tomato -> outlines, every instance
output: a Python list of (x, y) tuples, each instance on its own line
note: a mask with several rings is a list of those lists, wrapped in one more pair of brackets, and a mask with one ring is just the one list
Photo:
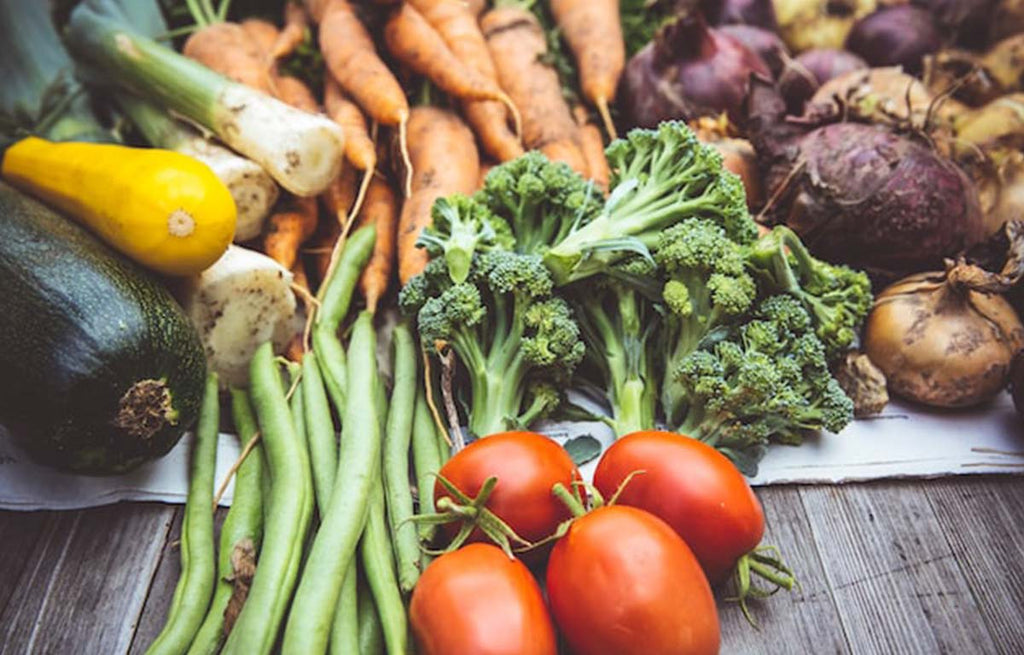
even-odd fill
[(553, 547), (547, 567), (547, 591), (553, 616), (575, 655), (701, 655), (717, 653), (720, 645), (720, 632), (715, 602), (709, 585), (698, 562), (685, 543), (666, 523), (651, 514), (635, 508), (615, 505), (599, 508), (575, 520), (566, 534)]
[[(574, 479), (580, 479), (578, 471), (570, 456), (559, 444), (544, 436), (533, 432), (506, 432), (485, 437), (473, 442), (450, 459), (438, 473), (469, 497), (476, 497), (487, 478), (497, 476), (497, 483), (486, 504), (487, 509), (504, 521), (520, 536), (531, 543), (552, 535), (559, 524), (572, 515), (565, 506), (551, 494), (552, 486), (559, 482), (569, 487)], [(435, 486), (435, 502), (449, 495), (439, 481)], [(443, 528), (449, 539), (458, 531), (459, 524), (448, 524)], [(487, 541), (486, 535), (475, 529), (469, 541)]]
[(557, 655), (557, 642), (554, 628), (540, 589), (530, 572), (518, 559), (512, 559), (496, 546), (477, 543), (440, 556), (422, 574), (412, 594), (409, 611), (410, 620), (418, 655)]
[(617, 499), (616, 503), (640, 508), (660, 517), (679, 534), (695, 554), (710, 581), (715, 585), (727, 578), (739, 559), (757, 547), (763, 537), (765, 522), (761, 505), (743, 476), (726, 457), (705, 443), (676, 433), (659, 431), (641, 431), (621, 437), (603, 455), (595, 471), (594, 485), (608, 499), (633, 471), (645, 471), (631, 479)]

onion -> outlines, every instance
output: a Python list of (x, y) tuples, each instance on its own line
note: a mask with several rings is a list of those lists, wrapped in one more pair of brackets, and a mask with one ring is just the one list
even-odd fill
[(817, 48), (803, 52), (795, 59), (809, 71), (813, 74), (820, 85), (847, 73), (868, 68), (868, 64), (860, 57), (845, 50), (821, 48)]
[(873, 12), (877, 5), (876, 0), (772, 0), (779, 25), (779, 33), (792, 51), (797, 53), (813, 48), (842, 48), (845, 41), (856, 20)]
[(986, 28), (991, 17), (991, 13), (995, 4), (995, 0), (912, 0), (911, 4), (927, 10), (944, 32), (954, 38), (956, 42), (966, 47), (977, 48), (984, 47), (986, 40)]
[(992, 101), (981, 108), (961, 115), (954, 125), (956, 137), (960, 143), (966, 143), (984, 150), (1010, 148), (1018, 150), (1024, 147), (1024, 92), (1007, 95)]
[(844, 113), (860, 120), (884, 123), (910, 123), (919, 128), (924, 127), (930, 111), (934, 114), (933, 118), (946, 120), (963, 109), (954, 101), (947, 99), (937, 102), (932, 94), (918, 79), (906, 74), (898, 67), (887, 67), (855, 71), (842, 75), (823, 84), (809, 101), (810, 105), (831, 105), (836, 112)]
[(707, 19), (712, 25), (749, 25), (775, 32), (778, 28), (775, 11), (771, 0), (713, 0), (702, 3), (702, 8)]
[(997, 42), (981, 59), (981, 64), (995, 81), (1001, 86), (1003, 93), (1008, 93), (1016, 91), (1024, 91), (1024, 32)]
[(933, 94), (944, 94), (951, 90), (955, 99), (972, 107), (980, 106), (997, 98), (1002, 94), (1001, 86), (984, 67), (980, 56), (968, 51), (956, 49), (947, 49), (926, 58), (924, 76), (927, 85)]
[(776, 33), (759, 27), (738, 24), (722, 25), (717, 28), (718, 33), (726, 35), (741, 43), (763, 60), (773, 75), (777, 77), (783, 68), (785, 59), (789, 54), (788, 49)]
[(989, 40), (993, 42), (1024, 32), (1024, 0), (997, 0), (989, 25)]
[(864, 346), (869, 357), (885, 373), (890, 391), (905, 398), (938, 407), (962, 407), (976, 405), (995, 396), (1006, 386), (1014, 356), (1024, 348), (1024, 326), (1007, 300), (1000, 294), (1008, 290), (1020, 276), (1020, 249), (1024, 223), (1014, 223), (1007, 226), (1017, 255), (1010, 258), (1003, 275), (995, 275), (961, 261), (949, 264), (945, 272), (921, 273), (900, 281), (886, 289), (877, 297), (865, 327)]
[(628, 125), (650, 128), (665, 120), (677, 119), (690, 120), (699, 116), (716, 115), (724, 111), (736, 122), (742, 119), (742, 107), (746, 97), (751, 73), (769, 75), (769, 69), (759, 57), (734, 38), (709, 28), (699, 14), (686, 13), (660, 29), (654, 40), (630, 59), (622, 79), (621, 104)]
[(858, 21), (850, 32), (846, 41), (846, 48), (862, 57), (872, 66), (902, 66), (912, 73), (918, 73), (922, 70), (924, 56), (938, 50), (942, 44), (941, 36), (930, 13), (919, 7), (902, 5), (881, 9)]
[(846, 394), (854, 403), (854, 416), (860, 418), (879, 414), (889, 402), (886, 378), (880, 369), (872, 363), (869, 357), (863, 353), (854, 350), (847, 353), (836, 366), (833, 375)]

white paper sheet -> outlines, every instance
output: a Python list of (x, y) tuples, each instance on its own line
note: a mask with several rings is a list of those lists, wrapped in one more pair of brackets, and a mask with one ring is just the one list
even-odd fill
[[(798, 447), (772, 446), (761, 463), (758, 476), (751, 481), (756, 485), (800, 483), (837, 483), (885, 478), (925, 478), (977, 473), (1024, 473), (1024, 429), (1007, 394), (980, 409), (952, 412), (927, 411), (894, 401), (879, 418), (856, 421), (840, 434), (823, 434)], [(0, 428), (0, 509), (28, 510), (81, 508), (129, 500), (183, 503), (186, 497), (189, 437), (184, 438), (167, 456), (126, 475), (100, 478), (62, 474), (31, 463)], [(605, 445), (611, 442), (611, 432), (601, 423), (554, 424), (544, 430), (560, 442), (583, 433), (592, 435)], [(221, 481), (241, 450), (233, 435), (220, 435), (216, 480)], [(589, 480), (597, 460), (583, 466), (581, 471)], [(230, 486), (221, 503), (228, 504), (231, 496)]]

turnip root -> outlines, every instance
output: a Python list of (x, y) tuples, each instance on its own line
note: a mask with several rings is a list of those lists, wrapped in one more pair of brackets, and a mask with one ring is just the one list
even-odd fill
[(856, 20), (873, 12), (878, 4), (876, 0), (773, 0), (780, 35), (793, 52), (797, 53), (813, 48), (842, 48), (845, 41)]

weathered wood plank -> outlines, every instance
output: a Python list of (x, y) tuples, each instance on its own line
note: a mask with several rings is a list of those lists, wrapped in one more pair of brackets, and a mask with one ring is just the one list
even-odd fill
[(984, 479), (935, 481), (924, 488), (954, 556), (965, 576), (987, 626), (991, 632), (997, 652), (1012, 655), (1024, 652), (1024, 624), (1021, 620), (1021, 610), (1024, 606), (1024, 530), (1020, 527), (1024, 513), (1024, 484), (1018, 479)]
[(766, 533), (762, 543), (777, 546), (785, 560), (794, 571), (800, 584), (791, 592), (780, 591), (770, 598), (749, 603), (752, 615), (760, 627), (756, 629), (749, 625), (736, 603), (723, 600), (731, 594), (731, 588), (716, 590), (722, 634), (722, 653), (770, 653), (774, 655), (803, 655), (810, 652), (821, 654), (850, 652), (835, 602), (831, 595), (799, 492), (796, 487), (774, 487), (756, 490), (766, 514)]
[(160, 549), (159, 561), (148, 589), (146, 599), (128, 652), (132, 655), (144, 652), (162, 629), (168, 613), (176, 584), (181, 572), (179, 542), (183, 517), (183, 505), (175, 508), (172, 525), (165, 538), (159, 545)]
[(48, 540), (30, 579), (23, 579), (9, 605), (3, 623), (6, 627), (5, 652), (75, 653), (120, 653), (128, 648), (153, 570), (173, 509), (162, 505), (115, 505), (61, 515), (71, 524), (58, 527), (60, 533)]
[(4, 612), (10, 598), (18, 586), (21, 578), (29, 569), (29, 564), (37, 550), (37, 544), (43, 536), (47, 525), (57, 519), (52, 512), (0, 512), (0, 577), (0, 617)]
[(991, 653), (996, 649), (969, 587), (920, 483), (880, 483), (837, 487), (807, 487), (800, 491), (829, 584), (854, 653)]

